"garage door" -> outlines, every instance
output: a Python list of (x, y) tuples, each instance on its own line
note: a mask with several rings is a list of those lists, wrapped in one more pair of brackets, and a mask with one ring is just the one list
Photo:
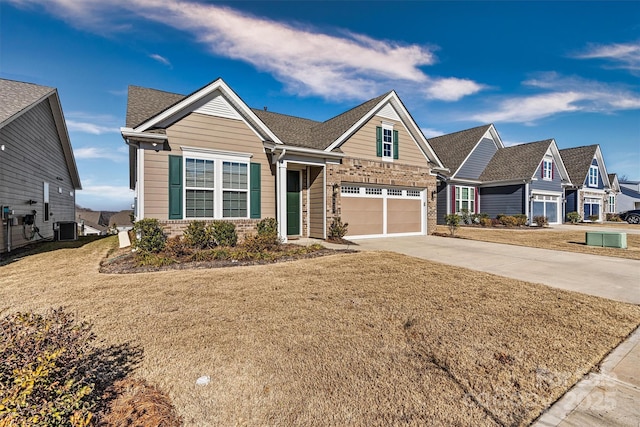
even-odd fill
[(349, 224), (347, 237), (353, 238), (410, 235), (416, 235), (425, 234), (426, 228), (424, 220), (424, 211), (423, 190), (411, 188), (392, 188), (349, 185), (342, 185), (341, 190), (341, 220)]

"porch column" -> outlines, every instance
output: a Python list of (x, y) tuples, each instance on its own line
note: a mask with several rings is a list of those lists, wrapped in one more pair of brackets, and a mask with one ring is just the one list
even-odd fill
[(286, 213), (287, 205), (287, 162), (283, 160), (279, 160), (277, 163), (276, 173), (277, 177), (276, 183), (277, 191), (277, 211), (278, 233), (283, 242), (287, 243), (287, 217)]

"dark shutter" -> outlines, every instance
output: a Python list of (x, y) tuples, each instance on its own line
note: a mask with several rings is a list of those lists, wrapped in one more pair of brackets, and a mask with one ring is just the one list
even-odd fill
[(554, 169), (554, 164), (552, 160), (551, 165), (551, 170), (552, 174), (551, 172), (552, 181), (554, 179), (555, 171), (554, 172), (555, 167)]
[(540, 165), (541, 171), (541, 178), (544, 178), (544, 159), (541, 163), (541, 167)]
[(250, 218), (261, 218), (261, 163), (251, 163), (250, 166)]
[(183, 198), (182, 177), (182, 156), (175, 156), (169, 155), (169, 219), (183, 219), (182, 202)]
[(399, 147), (398, 149), (399, 143), (399, 139), (398, 134), (400, 133), (396, 130), (394, 130), (393, 133), (393, 159), (398, 159), (399, 157)]
[(376, 153), (377, 157), (382, 157), (382, 127), (377, 126), (379, 127), (376, 127)]
[(474, 200), (475, 213), (479, 213), (479, 201), (478, 194), (479, 196), (479, 191), (477, 187), (475, 187), (475, 202)]
[(457, 186), (453, 185), (449, 187), (451, 188), (451, 199), (452, 200), (451, 213), (456, 213), (455, 205), (456, 197), (455, 193), (456, 189), (456, 187)]

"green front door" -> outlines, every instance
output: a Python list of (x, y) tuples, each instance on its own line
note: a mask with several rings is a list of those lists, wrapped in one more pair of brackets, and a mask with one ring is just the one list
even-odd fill
[(292, 236), (300, 235), (300, 172), (288, 170), (287, 173), (287, 235)]

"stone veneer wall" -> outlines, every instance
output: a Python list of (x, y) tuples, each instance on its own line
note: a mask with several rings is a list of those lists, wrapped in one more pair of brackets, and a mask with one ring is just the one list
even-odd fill
[[(236, 224), (236, 232), (238, 236), (238, 240), (242, 241), (246, 235), (252, 234), (256, 234), (257, 232), (256, 226), (260, 219), (238, 219), (234, 220), (223, 220)], [(168, 237), (181, 236), (188, 225), (188, 224), (194, 220), (167, 220), (163, 221), (159, 221), (165, 233)], [(210, 224), (213, 220), (203, 221)]]
[[(393, 162), (379, 162), (366, 160), (345, 158), (341, 164), (327, 164), (327, 173), (326, 189), (327, 199), (327, 230), (334, 216), (340, 215), (341, 210), (340, 201), (340, 191), (339, 186), (343, 183), (357, 183), (388, 186), (411, 187), (417, 187), (421, 189), (426, 189), (427, 214), (427, 233), (431, 234), (436, 231), (437, 209), (437, 200), (431, 197), (431, 192), (437, 189), (436, 177), (430, 174), (431, 170), (426, 167), (410, 166)], [(334, 208), (334, 184), (337, 184), (336, 191)]]
[[(579, 192), (578, 211), (582, 217), (584, 216), (584, 202), (585, 198), (592, 198), (601, 200), (601, 205), (600, 220), (605, 221), (608, 210), (608, 194), (600, 192), (595, 192), (584, 189)], [(588, 220), (589, 218), (582, 218), (584, 220)]]

